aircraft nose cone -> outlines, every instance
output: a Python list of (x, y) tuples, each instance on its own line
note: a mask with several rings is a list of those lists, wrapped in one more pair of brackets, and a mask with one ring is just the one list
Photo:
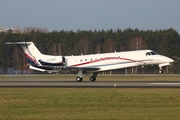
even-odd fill
[(174, 62), (174, 60), (166, 56), (162, 56), (160, 57), (162, 61), (170, 63)]
[(174, 60), (170, 58), (168, 58), (168, 62), (172, 63), (173, 61), (174, 63)]
[(168, 57), (167, 56), (166, 60), (169, 64), (170, 63), (174, 62), (174, 60)]

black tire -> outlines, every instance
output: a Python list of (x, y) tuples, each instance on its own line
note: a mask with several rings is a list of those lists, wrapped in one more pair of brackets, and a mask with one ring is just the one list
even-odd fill
[(80, 82), (84, 79), (81, 77), (77, 76), (76, 79), (77, 82)]
[(163, 74), (163, 70), (159, 70), (159, 74)]
[(96, 81), (96, 77), (92, 76), (90, 77), (90, 81)]

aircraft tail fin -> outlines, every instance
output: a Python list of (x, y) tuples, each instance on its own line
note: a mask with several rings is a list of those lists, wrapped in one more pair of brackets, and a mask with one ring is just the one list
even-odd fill
[(39, 61), (37, 60), (42, 57), (43, 54), (40, 52), (34, 44), (33, 42), (6, 42), (6, 44), (17, 44), (21, 45), (22, 49), (23, 47), (24, 53), (25, 55), (28, 60), (28, 63), (32, 65), (32, 66), (36, 66), (40, 65)]

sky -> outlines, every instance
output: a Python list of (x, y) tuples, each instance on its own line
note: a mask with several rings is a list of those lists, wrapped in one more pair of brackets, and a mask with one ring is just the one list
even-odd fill
[(111, 29), (115, 30), (119, 29), (123, 30), (129, 28), (133, 29), (146, 30), (162, 30), (172, 28), (176, 30), (180, 35), (180, 0), (0, 0), (0, 26), (4, 28), (19, 28), (23, 29), (29, 27), (46, 28), (49, 32), (54, 31), (59, 31), (63, 30), (67, 31), (74, 30), (72, 31), (83, 30), (107, 30)]

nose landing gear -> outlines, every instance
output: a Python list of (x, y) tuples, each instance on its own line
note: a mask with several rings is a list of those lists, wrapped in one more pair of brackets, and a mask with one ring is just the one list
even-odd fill
[(83, 77), (77, 76), (76, 79), (77, 82), (81, 82), (83, 79)]
[(159, 74), (163, 74), (162, 66), (159, 66)]
[(159, 70), (159, 74), (163, 74), (163, 70)]

